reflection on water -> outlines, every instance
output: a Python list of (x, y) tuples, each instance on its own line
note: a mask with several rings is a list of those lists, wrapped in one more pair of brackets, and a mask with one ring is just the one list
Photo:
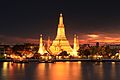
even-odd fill
[(97, 63), (89, 62), (65, 62), (49, 63), (34, 63), (24, 64), (20, 64), (8, 62), (2, 62), (4, 63), (0, 63), (0, 80), (119, 80), (120, 74), (120, 64), (119, 62), (115, 63), (116, 62), (108, 63), (102, 63), (102, 62), (95, 64)]
[[(4, 63), (0, 63), (0, 72), (1, 74), (0, 74), (0, 80), (17, 80), (17, 78), (19, 78), (20, 76), (24, 76), (24, 66), (25, 64), (15, 64), (10, 62), (4, 62)], [(22, 79), (21, 77), (20, 79)], [(19, 75), (21, 75), (19, 76)]]

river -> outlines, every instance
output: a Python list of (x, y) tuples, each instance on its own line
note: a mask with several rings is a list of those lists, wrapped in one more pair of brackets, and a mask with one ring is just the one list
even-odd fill
[(64, 62), (48, 63), (22, 63), (24, 64), (17, 63), (5, 62), (1, 62), (0, 65), (0, 80), (120, 80), (120, 62), (102, 62), (98, 63), (90, 62)]

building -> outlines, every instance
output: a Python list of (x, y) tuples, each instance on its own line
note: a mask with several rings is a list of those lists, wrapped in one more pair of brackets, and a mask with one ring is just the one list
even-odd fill
[(58, 54), (62, 51), (68, 51), (66, 52), (72, 54), (73, 50), (70, 45), (69, 42), (66, 37), (65, 33), (65, 29), (63, 21), (63, 17), (62, 14), (60, 14), (58, 27), (57, 31), (57, 35), (55, 39), (55, 41), (54, 39), (51, 46), (50, 47), (50, 51), (54, 54), (52, 55), (57, 55)]
[(72, 55), (75, 56), (77, 56), (77, 53), (79, 52), (77, 52), (79, 48), (79, 44), (78, 37), (75, 33), (74, 38), (74, 42), (73, 51)]
[(112, 49), (120, 49), (120, 44), (114, 44), (112, 45), (113, 44), (109, 45), (109, 48)]
[(39, 52), (42, 56), (44, 53), (48, 53), (45, 48), (43, 44), (42, 35), (41, 33), (40, 38), (40, 40), (38, 54)]

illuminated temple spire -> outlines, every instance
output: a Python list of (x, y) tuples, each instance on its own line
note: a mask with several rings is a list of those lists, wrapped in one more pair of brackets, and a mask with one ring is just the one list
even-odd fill
[(42, 33), (40, 36), (39, 48), (38, 53), (40, 53), (42, 55), (47, 52), (45, 49), (44, 45), (43, 44)]
[(65, 31), (63, 20), (63, 16), (61, 12), (59, 19), (59, 23), (58, 26), (56, 39), (61, 40), (59, 39), (64, 39), (62, 38), (66, 39), (65, 32)]
[(64, 27), (63, 24), (64, 26), (63, 21), (63, 17), (61, 12), (59, 20), (59, 28), (61, 24), (61, 27)]
[(73, 56), (77, 56), (77, 52), (78, 54), (77, 50), (79, 49), (79, 44), (78, 37), (75, 33), (74, 38), (74, 43), (73, 52)]
[(65, 35), (65, 29), (63, 21), (63, 16), (61, 12), (59, 19), (59, 22), (57, 31), (57, 35), (55, 39), (50, 47), (51, 52), (55, 55), (56, 55), (62, 51), (63, 50), (68, 52), (69, 53), (73, 52), (72, 51), (72, 49)]

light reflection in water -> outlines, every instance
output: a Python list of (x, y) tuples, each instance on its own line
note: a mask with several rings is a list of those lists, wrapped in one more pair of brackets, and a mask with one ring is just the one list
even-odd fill
[(111, 72), (112, 74), (111, 75), (111, 79), (114, 80), (115, 80), (115, 74), (116, 76), (115, 69), (115, 62), (112, 62), (112, 66), (111, 70), (112, 68)]
[(7, 72), (8, 66), (8, 62), (4, 62), (3, 65), (2, 73), (3, 71), (2, 76), (7, 76)]
[[(1, 70), (2, 68), (2, 73), (1, 77), (2, 75), (2, 80), (9, 80), (7, 79), (12, 80), (17, 80), (15, 79), (14, 79), (16, 74), (18, 74), (22, 71), (20, 70), (24, 70), (24, 65), (26, 64), (18, 64), (10, 62), (3, 62), (2, 66)], [(1, 79), (0, 78), (0, 80), (1, 80)]]
[(81, 64), (76, 62), (77, 63), (65, 62), (58, 62), (60, 63), (48, 64), (43, 64), (45, 63), (41, 64), (38, 64), (35, 72), (37, 73), (36, 76), (37, 74), (37, 79), (36, 80), (42, 79), (45, 80), (49, 80), (47, 79), (54, 80), (62, 80), (64, 77), (64, 80), (75, 80), (80, 79), (81, 80), (81, 75), (82, 77), (81, 70)]
[[(2, 72), (2, 76), (5, 76), (3, 77), (1, 78), (4, 79), (11, 77), (13, 74), (13, 68), (11, 64), (13, 63), (10, 62), (4, 62), (3, 65)], [(8, 75), (8, 73), (9, 73), (9, 74)]]
[(96, 75), (97, 73), (97, 75), (93, 77), (96, 79), (100, 78), (98, 79), (103, 80), (104, 73), (103, 72), (103, 63), (102, 62), (98, 62), (95, 66), (94, 64), (94, 71)]
[(3, 62), (5, 63), (0, 63), (1, 74), (0, 75), (0, 80), (119, 80), (119, 77), (118, 77), (120, 73), (120, 64), (112, 63), (105, 63), (99, 62), (101, 63), (96, 64), (93, 62), (65, 62), (49, 63), (37, 63), (21, 64), (7, 62)]
[(8, 62), (4, 62), (3, 65), (3, 70), (7, 70), (7, 68)]

